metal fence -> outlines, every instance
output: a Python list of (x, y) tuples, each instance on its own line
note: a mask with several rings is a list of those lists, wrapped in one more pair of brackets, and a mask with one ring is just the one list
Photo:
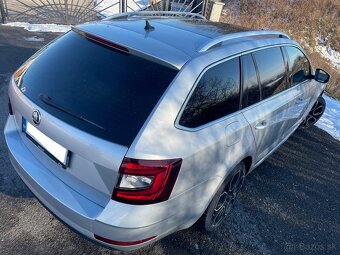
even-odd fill
[(100, 19), (113, 14), (141, 10), (166, 11), (181, 11), (198, 13), (204, 15), (207, 0), (0, 0), (1, 23), (12, 22), (47, 23), (64, 24), (77, 24)]

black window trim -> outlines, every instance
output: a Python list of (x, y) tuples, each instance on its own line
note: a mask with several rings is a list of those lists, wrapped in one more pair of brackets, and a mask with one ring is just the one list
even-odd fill
[(243, 54), (240, 56), (241, 74), (241, 96), (242, 96), (240, 101), (241, 106), (240, 108), (241, 110), (246, 109), (246, 108), (251, 106), (252, 105), (244, 107), (243, 106), (243, 100), (244, 84), (244, 80), (243, 63), (243, 57), (247, 56), (248, 54), (252, 58), (253, 64), (255, 68), (256, 77), (257, 81), (257, 84), (259, 88), (260, 96), (260, 100), (254, 104), (256, 104), (259, 103), (262, 99), (262, 90), (261, 88), (259, 76), (258, 69), (253, 53), (254, 52), (248, 52), (250, 53)]
[[(261, 86), (259, 83), (260, 89), (260, 94), (261, 100), (256, 103), (251, 105), (244, 108), (240, 108), (239, 110), (220, 118), (200, 126), (193, 128), (186, 127), (178, 123), (186, 106), (189, 100), (199, 81), (205, 72), (212, 67), (221, 63), (228, 60), (238, 57), (240, 58), (240, 68), (242, 68), (241, 64), (241, 56), (249, 54), (252, 54), (253, 59), (257, 75), (259, 82), (259, 76), (256, 62), (252, 53), (262, 50), (270, 48), (279, 47), (294, 47), (300, 50), (305, 56), (310, 64), (310, 72), (313, 73), (313, 67), (311, 64), (310, 60), (303, 50), (295, 44), (291, 43), (280, 43), (278, 44), (273, 44), (262, 47), (256, 48), (229, 56), (218, 61), (212, 63), (205, 67), (198, 77), (190, 90), (175, 119), (174, 126), (178, 129), (191, 132), (196, 132), (216, 124), (222, 122), (239, 114), (243, 112), (251, 109), (263, 103), (274, 99), (284, 93), (288, 93), (289, 90), (295, 87), (295, 86), (286, 89), (265, 99), (262, 98), (262, 93)], [(240, 97), (243, 90), (242, 77), (242, 69), (240, 69)], [(242, 97), (239, 99), (242, 100)], [(307, 80), (302, 83), (307, 81)]]
[(239, 103), (239, 110), (243, 108), (243, 83), (244, 79), (242, 69), (243, 71), (243, 55), (240, 55), (239, 58), (240, 74), (240, 89), (239, 94), (240, 98)]
[(288, 59), (285, 51), (283, 47), (281, 45), (280, 47), (281, 53), (284, 61), (285, 73), (285, 80), (286, 84), (285, 88), (286, 87), (284, 91), (290, 88), (289, 72)]
[(260, 98), (259, 103), (262, 99), (262, 89), (260, 79), (258, 68), (254, 54), (253, 53), (255, 52), (252, 52), (250, 53), (255, 67), (256, 75), (258, 83), (260, 94)]

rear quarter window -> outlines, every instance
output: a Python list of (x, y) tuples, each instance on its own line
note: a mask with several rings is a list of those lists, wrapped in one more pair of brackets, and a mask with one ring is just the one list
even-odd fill
[(236, 111), (239, 110), (240, 100), (240, 67), (239, 58), (235, 58), (216, 65), (208, 69), (203, 75), (198, 82), (184, 109), (179, 121), (180, 125), (191, 128), (195, 128), (216, 120)]

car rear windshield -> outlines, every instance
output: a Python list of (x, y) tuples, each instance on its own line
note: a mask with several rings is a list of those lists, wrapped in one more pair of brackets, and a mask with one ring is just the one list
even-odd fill
[(90, 40), (74, 32), (70, 32), (61, 37), (31, 58), (22, 68), (17, 71), (15, 78), (19, 87), (30, 100), (54, 116), (77, 128), (101, 138), (126, 146), (130, 145), (154, 107), (175, 76), (178, 71), (143, 58), (122, 52)]

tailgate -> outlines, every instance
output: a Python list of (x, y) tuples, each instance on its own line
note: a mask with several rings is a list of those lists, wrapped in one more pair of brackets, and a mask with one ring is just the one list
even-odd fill
[[(54, 117), (33, 103), (21, 93), (12, 79), (9, 88), (9, 95), (17, 126), (18, 133), (25, 145), (40, 162), (57, 177), (70, 187), (82, 195), (101, 206), (105, 206), (110, 199), (117, 178), (120, 165), (128, 148), (99, 138), (78, 129)], [(69, 160), (65, 168), (59, 164), (38, 145), (29, 138), (23, 130), (23, 119), (25, 120), (46, 136), (62, 147), (69, 151)], [(37, 110), (40, 112), (41, 120), (39, 125), (34, 124), (32, 117), (32, 113)]]

